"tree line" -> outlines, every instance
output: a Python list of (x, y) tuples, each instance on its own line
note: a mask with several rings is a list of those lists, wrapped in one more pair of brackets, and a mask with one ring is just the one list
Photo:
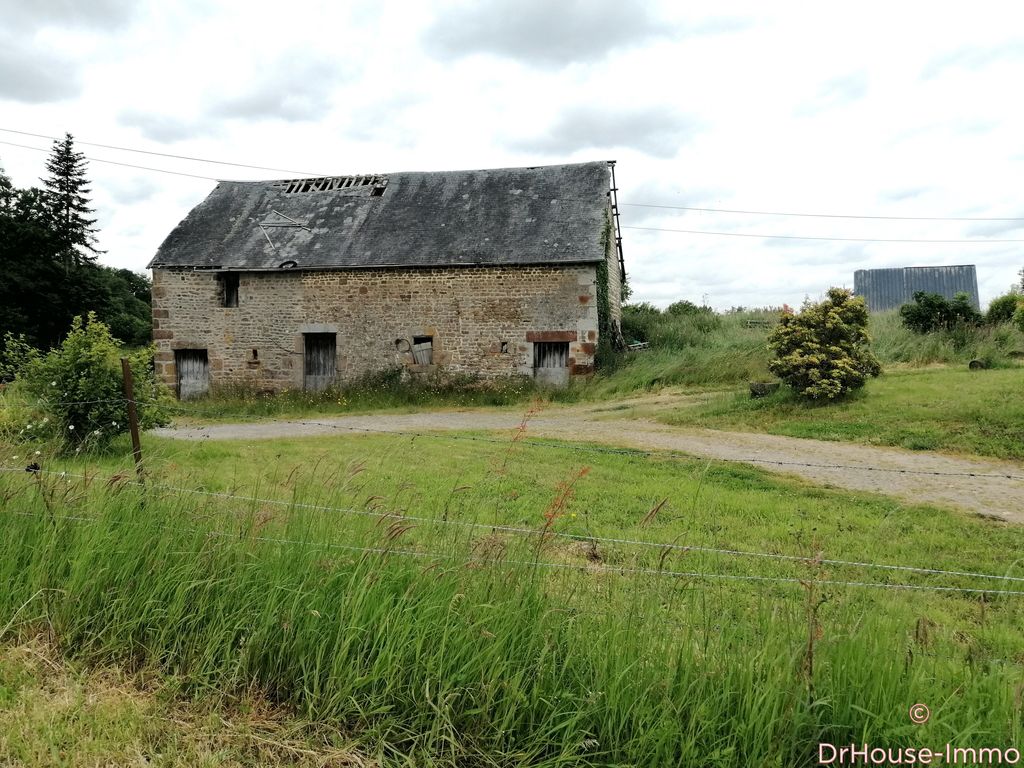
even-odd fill
[(85, 156), (75, 150), (72, 136), (68, 134), (61, 140), (54, 141), (41, 187), (17, 188), (0, 166), (0, 339), (11, 334), (42, 350), (55, 346), (68, 334), (73, 318), (92, 312), (109, 327), (114, 336), (131, 346), (147, 344), (151, 338), (150, 280), (145, 274), (100, 265), (96, 221), (93, 215)]

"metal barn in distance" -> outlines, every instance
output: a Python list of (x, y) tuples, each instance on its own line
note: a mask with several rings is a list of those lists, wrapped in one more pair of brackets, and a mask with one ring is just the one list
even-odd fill
[(976, 269), (975, 265), (957, 265), (953, 266), (934, 266), (870, 269), (854, 271), (854, 295), (864, 297), (870, 311), (883, 311), (897, 308), (913, 300), (913, 294), (918, 291), (937, 294), (950, 298), (961, 292), (967, 292), (975, 309), (980, 308)]

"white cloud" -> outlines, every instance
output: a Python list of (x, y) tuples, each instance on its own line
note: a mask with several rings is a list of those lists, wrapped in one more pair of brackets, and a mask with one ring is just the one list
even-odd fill
[[(320, 0), (297, 0), (291, 4), (124, 1), (0, 0), (4, 26), (0, 36), (0, 126), (53, 135), (69, 130), (82, 140), (322, 174), (493, 167), (616, 158), (621, 202), (709, 208), (909, 216), (1020, 216), (1024, 114), (1012, 96), (1024, 76), (1024, 41), (1014, 6), (977, 6), (968, 14), (923, 2), (866, 2), (842, 10), (827, 4), (737, 2), (726, 18), (678, 3), (521, 1), (343, 4)], [(638, 301), (708, 300), (716, 306), (796, 303), (835, 284), (851, 284), (855, 268), (976, 262), (983, 301), (1006, 289), (1023, 263), (1015, 244), (901, 244), (768, 240), (625, 229), (626, 266)], [(94, 163), (90, 170), (106, 263), (141, 269), (173, 226), (212, 189), (211, 182)], [(1024, 232), (1000, 223), (798, 218), (707, 213), (622, 205), (624, 226), (835, 237), (946, 239), (1024, 237)], [(81, 146), (94, 157), (222, 178), (262, 178), (298, 175), (196, 163)], [(21, 187), (39, 183), (45, 155), (0, 144), (3, 166)], [(47, 148), (50, 142), (0, 133), (0, 139)]]

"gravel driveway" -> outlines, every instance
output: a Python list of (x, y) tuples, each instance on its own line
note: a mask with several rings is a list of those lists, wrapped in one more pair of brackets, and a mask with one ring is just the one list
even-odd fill
[[(887, 494), (912, 503), (931, 503), (1018, 523), (1024, 522), (1024, 465), (992, 459), (970, 458), (871, 446), (769, 435), (673, 427), (644, 419), (607, 417), (606, 409), (581, 406), (548, 409), (530, 418), (525, 435), (633, 448), (675, 451), (706, 458), (746, 462), (770, 471), (793, 475), (824, 485)], [(522, 413), (474, 410), (316, 418), (156, 429), (154, 435), (189, 440), (246, 440), (300, 437), (345, 433), (358, 434), (362, 429), (377, 432), (413, 432), (459, 430), (494, 430), (507, 435), (521, 423)]]

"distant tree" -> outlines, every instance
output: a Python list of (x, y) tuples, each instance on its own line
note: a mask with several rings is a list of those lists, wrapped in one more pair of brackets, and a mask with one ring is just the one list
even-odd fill
[(17, 192), (10, 178), (6, 173), (3, 167), (0, 165), (0, 215), (9, 213), (13, 207)]
[(847, 289), (831, 288), (824, 301), (817, 303), (806, 302), (799, 314), (783, 313), (769, 338), (768, 346), (775, 358), (769, 362), (769, 369), (803, 398), (813, 400), (835, 400), (864, 385), (869, 376), (879, 376), (881, 369), (878, 361), (870, 349), (870, 339), (867, 333), (868, 312), (863, 298), (854, 296)]
[(1008, 293), (992, 300), (988, 308), (985, 318), (986, 322), (990, 325), (997, 325), (1011, 321), (1015, 312), (1020, 305), (1024, 304), (1024, 295), (1014, 289)]
[(681, 316), (698, 314), (702, 313), (709, 314), (713, 314), (714, 310), (710, 306), (702, 305), (697, 305), (693, 302), (683, 299), (670, 304), (665, 311), (669, 314), (675, 316)]
[(913, 303), (903, 305), (899, 311), (904, 326), (913, 331), (923, 334), (935, 331), (951, 330), (959, 326), (981, 325), (983, 318), (973, 305), (968, 294), (964, 292), (957, 293), (951, 301), (938, 294), (917, 291), (913, 295)]
[(58, 256), (66, 266), (81, 266), (87, 263), (94, 263), (99, 252), (96, 246), (96, 219), (91, 217), (93, 210), (90, 206), (90, 190), (86, 176), (86, 161), (83, 154), (75, 151), (71, 134), (67, 133), (62, 141), (55, 141), (46, 165), (48, 175), (44, 180), (46, 201), (52, 220), (52, 227), (58, 250)]

